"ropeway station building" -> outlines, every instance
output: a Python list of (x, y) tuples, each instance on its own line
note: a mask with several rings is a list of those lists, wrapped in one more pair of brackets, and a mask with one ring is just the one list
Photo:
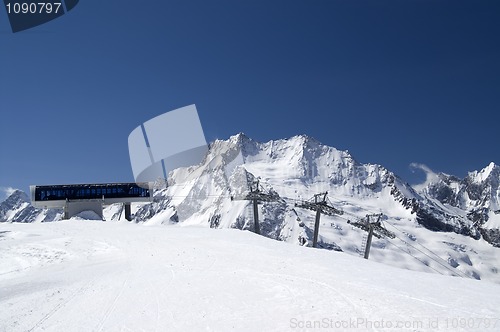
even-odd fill
[[(130, 134), (128, 140), (129, 153), (132, 169), (136, 183), (81, 184), (71, 185), (58, 185), (30, 186), (32, 204), (39, 208), (64, 208), (64, 218), (68, 219), (84, 211), (91, 210), (102, 218), (103, 214), (103, 206), (118, 203), (122, 203), (126, 220), (131, 220), (131, 202), (152, 202), (154, 182), (146, 182), (161, 178), (166, 179), (169, 171), (177, 168), (195, 165), (202, 161), (208, 150), (207, 145), (195, 105), (190, 105), (163, 114), (147, 121), (134, 129)], [(166, 145), (165, 142), (173, 142)]]
[(104, 206), (119, 203), (123, 204), (125, 213), (125, 218), (130, 221), (131, 219), (131, 202), (151, 202), (153, 194), (153, 182), (144, 182), (142, 183), (122, 183), (90, 184), (56, 185), (30, 186), (31, 199), (34, 206), (40, 208), (64, 208), (64, 218), (68, 219), (84, 211), (93, 211), (102, 218)]

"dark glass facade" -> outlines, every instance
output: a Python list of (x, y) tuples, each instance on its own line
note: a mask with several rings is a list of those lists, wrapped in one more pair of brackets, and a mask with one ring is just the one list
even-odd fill
[(147, 183), (140, 185), (136, 183), (119, 183), (115, 184), (89, 184), (65, 185), (35, 186), (35, 201), (75, 200), (101, 199), (106, 198), (129, 198), (150, 197), (150, 189), (148, 189)]

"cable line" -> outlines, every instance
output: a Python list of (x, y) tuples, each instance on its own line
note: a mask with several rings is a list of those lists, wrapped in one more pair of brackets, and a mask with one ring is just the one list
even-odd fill
[[(472, 278), (456, 268), (450, 268), (447, 261), (442, 258), (430, 249), (417, 241), (416, 243), (426, 250), (431, 254), (435, 256), (435, 258), (414, 246), (399, 236), (394, 234), (396, 238), (405, 244), (409, 249), (410, 247), (424, 255), (436, 263), (440, 265), (455, 275), (464, 278)], [(310, 204), (306, 207), (310, 209), (313, 204), (316, 208), (317, 201), (311, 203), (298, 198), (293, 198), (285, 196), (279, 196), (282, 203), (305, 207), (306, 203)], [(374, 215), (378, 213), (376, 213), (364, 207), (356, 205), (348, 201), (342, 200), (332, 197), (332, 199), (342, 206), (349, 205)], [(228, 186), (223, 186), (223, 194), (213, 194), (203, 195), (203, 198), (212, 197), (228, 198), (231, 199), (232, 195), (228, 194), (233, 190)], [(409, 252), (387, 239), (387, 242), (416, 259), (429, 268), (440, 274), (443, 274)], [(189, 180), (181, 183), (176, 183), (168, 186), (167, 189), (173, 187), (183, 187), (183, 189), (189, 187)], [(272, 187), (279, 187), (286, 188), (293, 190), (294, 186), (267, 182)], [(190, 197), (194, 199), (202, 199), (187, 195), (177, 195), (165, 195), (170, 198), (186, 198)], [(344, 214), (349, 215), (356, 219), (358, 223), (363, 219), (348, 211), (343, 211)], [(350, 220), (338, 214), (331, 213), (330, 215), (345, 220), (351, 224), (351, 220)], [(406, 235), (405, 232), (387, 221), (387, 224), (395, 229), (399, 232)], [(325, 194), (322, 204), (326, 206), (327, 202), (331, 203), (330, 199)], [(306, 186), (302, 192), (316, 192), (318, 191)], [(315, 230), (319, 229), (319, 217), (317, 219)], [(315, 197), (319, 195), (315, 193)], [(314, 238), (317, 238), (316, 233)]]

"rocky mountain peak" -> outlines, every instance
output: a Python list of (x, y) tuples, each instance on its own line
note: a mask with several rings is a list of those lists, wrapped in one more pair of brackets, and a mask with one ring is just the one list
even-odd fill
[(493, 162), (492, 162), (487, 166), (479, 171), (474, 171), (469, 173), (468, 178), (469, 178), (474, 182), (481, 183), (486, 181), (491, 182), (498, 182), (500, 177), (500, 167), (498, 166)]

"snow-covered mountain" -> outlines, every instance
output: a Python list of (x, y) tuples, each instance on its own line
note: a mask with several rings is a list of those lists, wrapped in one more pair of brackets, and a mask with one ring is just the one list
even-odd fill
[[(227, 140), (218, 140), (212, 143), (206, 156), (199, 165), (175, 170), (169, 174), (168, 187), (157, 191), (153, 203), (134, 206), (136, 223), (192, 225), (215, 228), (254, 229), (252, 202), (243, 199), (250, 189), (259, 187), (260, 191), (278, 198), (275, 202), (264, 202), (259, 205), (260, 231), (266, 237), (301, 245), (311, 245), (314, 226), (314, 212), (294, 206), (322, 192), (328, 192), (328, 204), (343, 211), (343, 215), (321, 216), (319, 247), (356, 254), (363, 252), (364, 232), (347, 224), (348, 220), (355, 221), (369, 214), (383, 213), (382, 224), (396, 235), (396, 239), (375, 239), (370, 259), (401, 267), (499, 281), (500, 250), (492, 246), (500, 246), (498, 215), (499, 170), (492, 164), (482, 171), (472, 173), (464, 180), (442, 174), (418, 191), (381, 165), (359, 163), (347, 152), (324, 145), (312, 138), (303, 135), (265, 143), (257, 142), (240, 133)], [(7, 221), (47, 221), (51, 218), (24, 218), (17, 211), (16, 216), (0, 219)], [(118, 206), (111, 206), (105, 210), (106, 220), (116, 220), (120, 215)], [(43, 214), (45, 212), (32, 210), (27, 215)], [(5, 209), (4, 215), (13, 215), (10, 209)], [(10, 201), (21, 201), (19, 197)]]
[(427, 198), (438, 202), (447, 208), (451, 208), (458, 214), (472, 222), (472, 225), (480, 232), (484, 239), (496, 246), (500, 248), (500, 167), (496, 165), (492, 162), (482, 170), (470, 172), (463, 180), (453, 176), (441, 173), (433, 175), (425, 186), (419, 190), (422, 195)]
[[(226, 141), (216, 141), (211, 145), (209, 153), (203, 163), (199, 166), (174, 172), (170, 180), (170, 187), (159, 194), (173, 200), (170, 205), (161, 200), (156, 210), (171, 207), (172, 216), (178, 212), (183, 213), (183, 222), (189, 219), (195, 214), (198, 221), (200, 215), (204, 215), (207, 222), (216, 219), (218, 227), (232, 227), (245, 228), (250, 224), (242, 210), (234, 219), (235, 202), (229, 202), (230, 196), (241, 195), (257, 177), (270, 192), (275, 192), (285, 199), (282, 203), (264, 204), (264, 224), (267, 236), (283, 240), (288, 236), (286, 230), (296, 217), (296, 213), (290, 207), (293, 202), (307, 199), (316, 193), (328, 191), (330, 197), (344, 208), (363, 211), (355, 216), (361, 217), (368, 212), (381, 212), (389, 217), (414, 219), (420, 224), (433, 231), (449, 231), (479, 239), (481, 226), (469, 215), (467, 207), (453, 206), (461, 210), (451, 209), (429, 192), (419, 193), (393, 173), (379, 165), (357, 163), (349, 153), (324, 145), (312, 138), (305, 136), (297, 136), (290, 139), (261, 143), (254, 141), (240, 133)], [(136, 214), (136, 221), (148, 219), (151, 214), (151, 205)], [(247, 202), (238, 204), (240, 209), (247, 206)], [(497, 175), (496, 190), (499, 187)]]
[(31, 205), (31, 202), (27, 194), (19, 190), (15, 190), (6, 200), (0, 203), (0, 222), (22, 222), (26, 223), (33, 222), (42, 222), (60, 220), (62, 216), (62, 211), (55, 209), (38, 209)]

